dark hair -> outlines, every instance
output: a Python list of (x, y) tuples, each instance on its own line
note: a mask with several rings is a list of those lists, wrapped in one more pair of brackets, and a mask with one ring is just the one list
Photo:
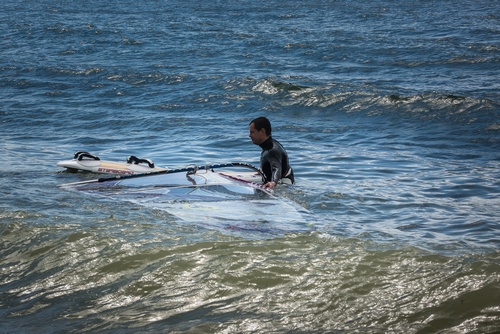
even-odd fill
[(272, 130), (271, 124), (269, 120), (265, 117), (258, 117), (251, 121), (249, 124), (254, 124), (255, 129), (259, 131), (263, 128), (264, 128), (267, 136), (271, 136)]

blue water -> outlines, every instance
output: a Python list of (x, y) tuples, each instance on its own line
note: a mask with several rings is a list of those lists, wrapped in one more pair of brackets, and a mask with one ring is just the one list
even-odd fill
[[(0, 333), (188, 333), (494, 333), (500, 326), (500, 104), (500, 4), (494, 1), (260, 1), (4, 1), (0, 5), (0, 155), (2, 159), (0, 218)], [(165, 211), (113, 198), (102, 199), (60, 189), (60, 184), (88, 179), (93, 176), (65, 172), (54, 164), (86, 149), (106, 160), (124, 160), (129, 154), (152, 159), (157, 166), (182, 167), (188, 164), (224, 163), (234, 161), (258, 164), (259, 150), (248, 138), (248, 121), (263, 114), (272, 120), (274, 136), (287, 148), (298, 184), (278, 189), (276, 194), (309, 210), (314, 217), (307, 229), (285, 234), (272, 227), (280, 212), (271, 212), (251, 231), (209, 228), (201, 222), (182, 222)], [(237, 212), (231, 224), (238, 227)]]

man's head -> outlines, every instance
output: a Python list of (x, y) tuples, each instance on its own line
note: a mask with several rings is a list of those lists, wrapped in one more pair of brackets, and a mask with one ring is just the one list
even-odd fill
[(259, 145), (269, 138), (271, 136), (272, 130), (271, 124), (269, 120), (265, 117), (258, 117), (250, 122), (249, 127), (250, 132), (249, 136), (254, 144)]

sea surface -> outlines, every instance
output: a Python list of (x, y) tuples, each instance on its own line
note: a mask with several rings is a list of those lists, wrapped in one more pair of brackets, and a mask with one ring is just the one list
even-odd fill
[[(497, 333), (500, 326), (500, 2), (487, 0), (267, 1), (122, 0), (118, 1), (4, 0), (0, 3), (0, 158), (0, 333)], [(96, 177), (85, 173), (70, 173), (56, 166), (57, 161), (71, 159), (75, 151), (86, 150), (106, 160), (124, 161), (129, 154), (151, 159), (159, 166), (178, 168), (191, 164), (242, 162), (259, 165), (260, 149), (248, 139), (248, 122), (261, 114), (272, 120), (273, 136), (286, 147), (296, 174), (297, 185), (279, 187), (274, 194), (311, 212), (305, 228), (283, 232), (282, 212), (269, 212), (257, 218), (254, 231), (203, 226), (204, 218), (185, 222), (163, 210), (113, 198), (102, 198), (66, 190), (58, 185)], [(246, 206), (236, 207), (229, 223), (237, 227)]]

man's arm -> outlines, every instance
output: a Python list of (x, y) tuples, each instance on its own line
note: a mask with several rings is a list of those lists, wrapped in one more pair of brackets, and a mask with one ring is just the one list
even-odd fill
[(279, 150), (277, 150), (273, 149), (269, 151), (268, 156), (268, 160), (271, 165), (271, 180), (264, 185), (266, 187), (272, 188), (276, 186), (281, 179), (282, 177), (282, 156)]

